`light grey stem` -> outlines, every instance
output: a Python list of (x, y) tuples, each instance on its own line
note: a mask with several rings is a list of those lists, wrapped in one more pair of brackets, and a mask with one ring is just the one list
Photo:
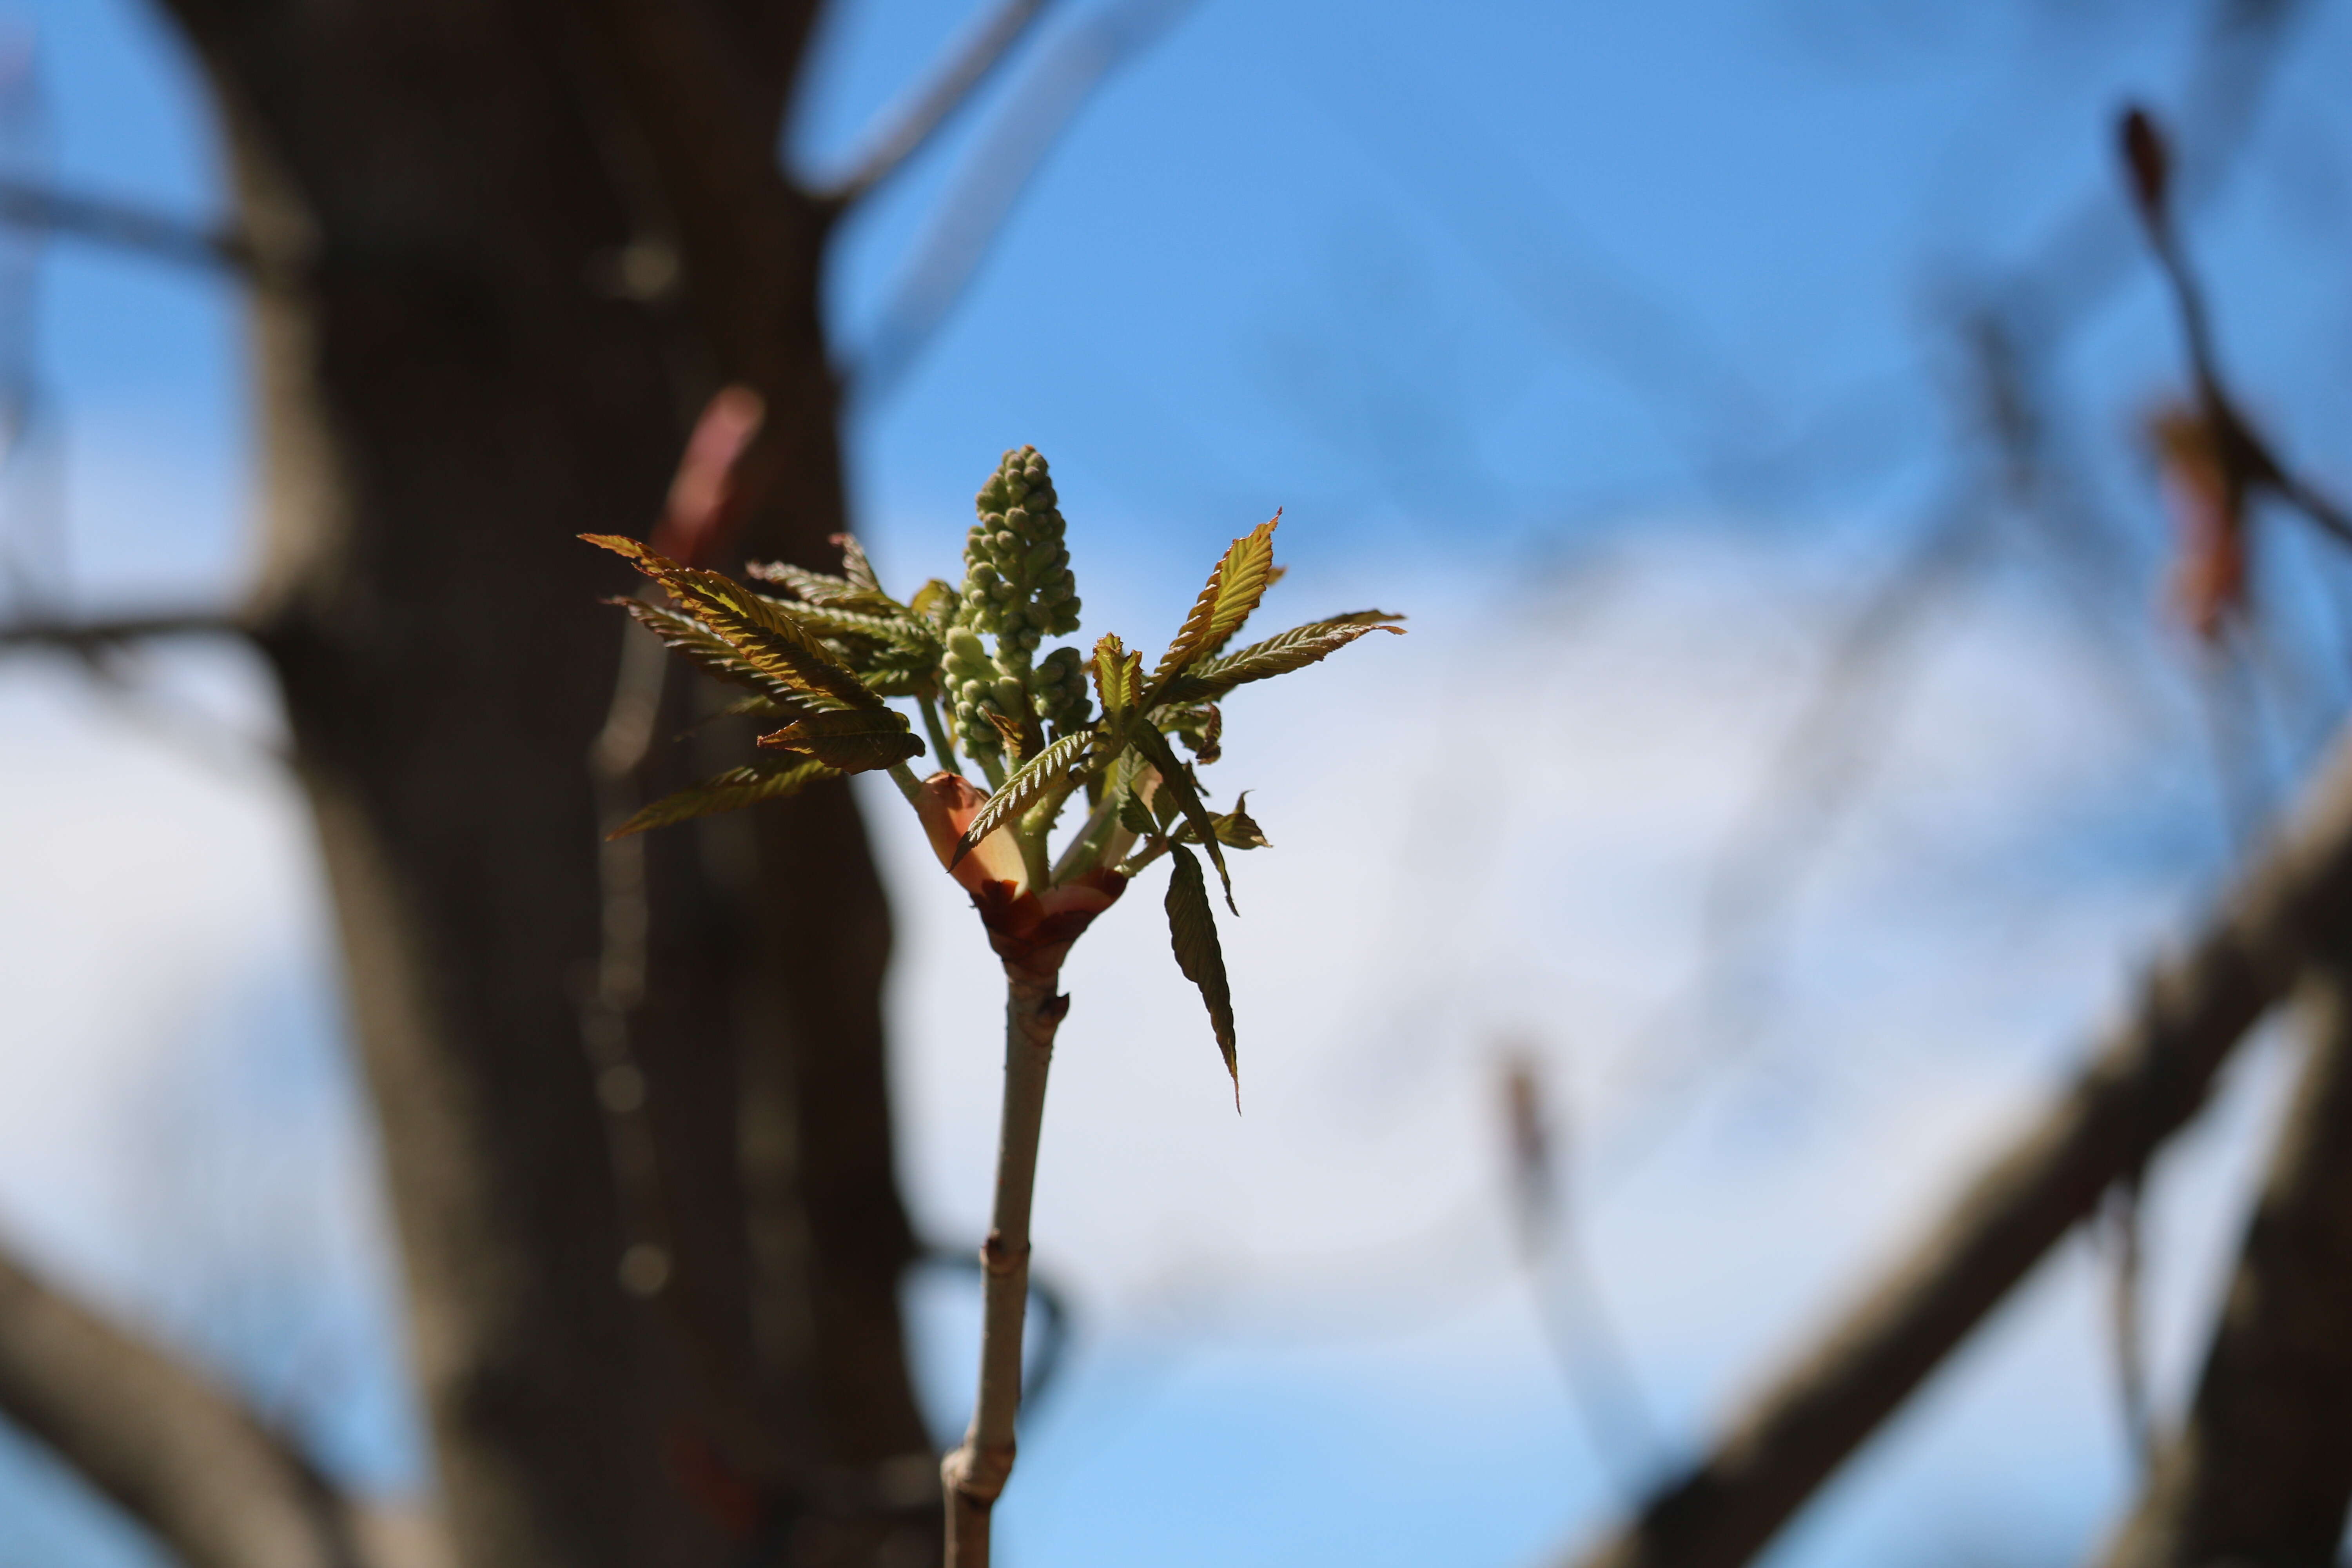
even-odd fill
[(947, 1568), (988, 1568), (992, 1509), (1012, 1470), (1015, 1453), (1014, 1426), (1022, 1393), (1024, 1336), (1030, 1254), (1030, 1218), (1043, 1111), (1054, 1039), (1068, 999), (1055, 994), (1056, 972), (1035, 972), (1007, 962), (1006, 1062), (998, 1163), (991, 1231), (981, 1251), (985, 1280), (980, 1377), (974, 1413), (963, 1444), (944, 1460)]

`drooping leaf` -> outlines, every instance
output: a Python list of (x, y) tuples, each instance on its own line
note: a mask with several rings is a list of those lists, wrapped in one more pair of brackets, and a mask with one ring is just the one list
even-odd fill
[(821, 779), (838, 776), (838, 771), (815, 759), (783, 765), (756, 764), (731, 769), (660, 799), (641, 810), (608, 837), (616, 838), (683, 821), (791, 796)]
[(1233, 544), (1211, 573), (1207, 583), (1152, 675), (1151, 689), (1157, 693), (1171, 679), (1231, 637), (1255, 608), (1267, 587), (1273, 565), (1272, 536), (1280, 520), (1280, 513)]
[(1160, 721), (1169, 732), (1183, 742), (1199, 765), (1213, 764), (1221, 759), (1222, 710), (1213, 703), (1183, 706), (1171, 711), (1163, 708)]
[(583, 539), (631, 559), (644, 574), (659, 583), (691, 611), (695, 618), (769, 678), (820, 707), (880, 707), (883, 702), (783, 606), (719, 573), (683, 566), (624, 536), (583, 535)]
[[(1272, 847), (1259, 826), (1245, 811), (1246, 795), (1246, 791), (1237, 799), (1234, 811), (1212, 816), (1216, 840), (1226, 847), (1244, 850)], [(1195, 841), (1196, 836), (1192, 825), (1188, 821), (1170, 836), (1176, 842)]]
[(1171, 873), (1165, 901), (1173, 951), (1181, 970), (1200, 991), (1208, 1010), (1218, 1046), (1234, 1085), (1237, 1110), (1239, 1106), (1236, 1035), (1230, 990), (1214, 920), (1200, 863), (1187, 848), (1171, 845)]
[(1151, 810), (1131, 789), (1121, 795), (1118, 807), (1120, 823), (1129, 832), (1139, 837), (1156, 836), (1161, 829)]
[(1386, 623), (1403, 618), (1377, 611), (1363, 611), (1299, 626), (1228, 655), (1202, 662), (1176, 679), (1160, 694), (1161, 702), (1192, 702), (1217, 700), (1238, 685), (1271, 678), (1311, 665), (1376, 628), (1403, 636), (1402, 628)]
[(1116, 722), (1136, 706), (1140, 695), (1140, 653), (1129, 653), (1116, 634), (1107, 634), (1096, 645), (1091, 668), (1098, 700), (1107, 718)]
[(1130, 741), (1160, 774), (1159, 789), (1174, 803), (1217, 869), (1229, 908), (1238, 912), (1233, 899), (1230, 879), (1213, 824), (1189, 771), (1177, 760), (1164, 737), (1146, 721), (1131, 724), (1129, 732)]
[(991, 833), (1024, 812), (1065, 783), (1087, 762), (1094, 732), (1085, 731), (1066, 736), (1048, 746), (1019, 768), (984, 802), (961, 836), (949, 865), (950, 870)]
[(757, 743), (765, 748), (809, 755), (843, 773), (851, 773), (887, 768), (923, 753), (924, 742), (911, 732), (904, 715), (887, 708), (828, 710), (811, 713), (779, 731), (760, 737)]
[(773, 698), (789, 699), (796, 695), (794, 689), (778, 681), (718, 636), (689, 618), (635, 598), (615, 599), (632, 617), (655, 634), (663, 643), (713, 677)]

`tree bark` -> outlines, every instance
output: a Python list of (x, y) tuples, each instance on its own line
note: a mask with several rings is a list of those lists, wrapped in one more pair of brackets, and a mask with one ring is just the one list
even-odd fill
[(2289, 828), (2246, 874), (2189, 951), (2155, 967), (2134, 1010), (2054, 1104), (1985, 1168), (1940, 1222), (1846, 1313), (1801, 1353), (1700, 1462), (1654, 1493), (1637, 1517), (1575, 1561), (1587, 1568), (1735, 1568), (1749, 1560), (2121, 1176), (2136, 1170), (2201, 1107), (2215, 1073), (2252, 1024), (2290, 988), (2311, 953), (2352, 948), (2352, 742), (2340, 742)]
[(2352, 952), (2339, 948), (2314, 969), (2305, 994), (2310, 1037), (2304, 1078), (2279, 1135), (2262, 1198), (2252, 1221), (2194, 1401), (2183, 1428), (2162, 1450), (2144, 1498), (2102, 1558), (2107, 1568), (2181, 1568), (2220, 1562), (2322, 1568), (2336, 1562), (2352, 1498)]
[(68, 1299), (11, 1258), (0, 1254), (0, 1409), (152, 1531), (190, 1568), (359, 1568), (354, 1521), (339, 1498), (294, 1446), (254, 1419), (236, 1397), (131, 1332)]
[[(635, 1301), (618, 1282), (625, 1228), (582, 1030), (600, 945), (599, 818), (586, 761), (612, 690), (623, 624), (598, 598), (625, 584), (579, 532), (643, 533), (656, 515), (689, 410), (726, 374), (749, 376), (769, 399), (768, 499), (746, 524), (743, 550), (820, 565), (845, 513), (835, 394), (817, 299), (827, 223), (771, 171), (761, 210), (737, 214), (672, 180), (677, 127), (649, 124), (592, 11), (529, 0), (172, 0), (225, 110), (244, 239), (264, 279), (255, 303), (267, 513), (262, 586), (247, 617), (276, 668), (334, 897), (354, 1029), (375, 1100), (404, 1259), (414, 1353), (458, 1555), (485, 1568), (711, 1563), (764, 1540), (783, 1562), (859, 1561), (894, 1531), (929, 1542), (938, 1502), (915, 1488), (916, 1521), (892, 1521), (890, 1475), (930, 1469), (903, 1358), (895, 1282), (913, 1247), (893, 1181), (879, 998), (889, 920), (854, 801), (838, 786), (740, 823), (673, 831), (646, 854), (648, 1002), (629, 1020), (674, 1266)], [(771, 165), (813, 6), (614, 2), (713, 41), (681, 104), (728, 105)], [(633, 278), (629, 260), (649, 243), (681, 260), (674, 283)]]

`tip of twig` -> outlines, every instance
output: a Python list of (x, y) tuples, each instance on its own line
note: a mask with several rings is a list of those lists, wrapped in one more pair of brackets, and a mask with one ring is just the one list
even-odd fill
[(2133, 195), (2144, 220), (2152, 226), (2161, 225), (2166, 215), (2170, 160), (2165, 139), (2154, 118), (2143, 108), (2135, 104), (2125, 110), (2120, 128), (2122, 150), (2132, 182)]

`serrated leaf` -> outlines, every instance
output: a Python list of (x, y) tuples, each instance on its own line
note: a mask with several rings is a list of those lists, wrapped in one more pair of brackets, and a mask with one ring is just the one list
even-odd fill
[(1068, 735), (1048, 746), (1018, 769), (982, 805), (960, 838), (948, 866), (950, 870), (988, 835), (1025, 811), (1063, 784), (1085, 763), (1094, 734), (1090, 731)]
[(1171, 846), (1171, 873), (1165, 902), (1173, 952), (1181, 970), (1199, 989), (1208, 1011), (1219, 1048), (1234, 1085), (1237, 1110), (1239, 1105), (1236, 1034), (1229, 984), (1213, 911), (1199, 861), (1182, 846)]
[(1281, 518), (1279, 513), (1232, 545), (1214, 568), (1177, 635), (1152, 674), (1151, 688), (1155, 693), (1179, 673), (1232, 636), (1255, 610), (1266, 589), (1273, 565), (1272, 536)]
[(633, 597), (614, 600), (641, 625), (655, 634), (665, 645), (709, 675), (772, 698), (789, 699), (797, 695), (793, 689), (778, 681), (754, 663), (737, 653), (730, 644), (692, 619)]
[(844, 574), (856, 588), (885, 598), (879, 581), (864, 549), (852, 534), (845, 532), (831, 536), (831, 542), (842, 550), (844, 560)]
[(935, 659), (939, 640), (929, 627), (898, 615), (885, 615), (834, 607), (783, 604), (762, 595), (767, 603), (774, 605), (805, 626), (824, 636), (863, 639), (909, 651), (930, 650)]
[(1403, 618), (1378, 611), (1363, 611), (1297, 627), (1225, 656), (1200, 663), (1171, 682), (1159, 700), (1164, 703), (1218, 700), (1238, 685), (1268, 679), (1309, 666), (1375, 629), (1403, 635), (1402, 628), (1386, 623)]
[(852, 773), (886, 768), (922, 754), (925, 744), (911, 731), (904, 716), (887, 708), (827, 710), (809, 714), (779, 731), (760, 737), (757, 743), (765, 748), (807, 754), (843, 773)]
[(1136, 706), (1140, 695), (1140, 653), (1129, 653), (1116, 634), (1108, 634), (1097, 641), (1090, 668), (1099, 703), (1107, 718), (1122, 718)]
[[(1222, 653), (1233, 637), (1240, 628), (1241, 623), (1236, 622), (1224, 635), (1213, 638), (1202, 649), (1199, 657), (1203, 659), (1214, 657)], [(1270, 591), (1286, 576), (1289, 568), (1277, 564), (1270, 568), (1266, 576), (1265, 590)]]
[(607, 837), (616, 838), (683, 821), (788, 797), (825, 778), (840, 776), (837, 770), (813, 759), (782, 766), (757, 764), (731, 769), (667, 796), (643, 808)]
[(745, 573), (753, 579), (786, 587), (802, 601), (814, 607), (835, 607), (887, 615), (898, 612), (904, 608), (877, 589), (865, 586), (848, 577), (817, 572), (785, 562), (747, 563)]
[(1237, 907), (1234, 902), (1229, 875), (1211, 816), (1202, 801), (1192, 775), (1176, 758), (1164, 737), (1146, 721), (1130, 726), (1129, 741), (1160, 775), (1160, 788), (1170, 795), (1217, 869), (1228, 905), (1237, 914)]
[(582, 538), (625, 556), (691, 610), (695, 618), (773, 681), (820, 707), (879, 708), (883, 702), (783, 606), (719, 573), (683, 566), (625, 537), (585, 535)]
[[(1244, 850), (1272, 847), (1259, 826), (1245, 811), (1246, 795), (1245, 791), (1237, 800), (1234, 810), (1229, 813), (1213, 816), (1212, 821), (1217, 841), (1226, 847)], [(1170, 836), (1173, 841), (1186, 841), (1195, 833), (1192, 824), (1188, 822)]]

